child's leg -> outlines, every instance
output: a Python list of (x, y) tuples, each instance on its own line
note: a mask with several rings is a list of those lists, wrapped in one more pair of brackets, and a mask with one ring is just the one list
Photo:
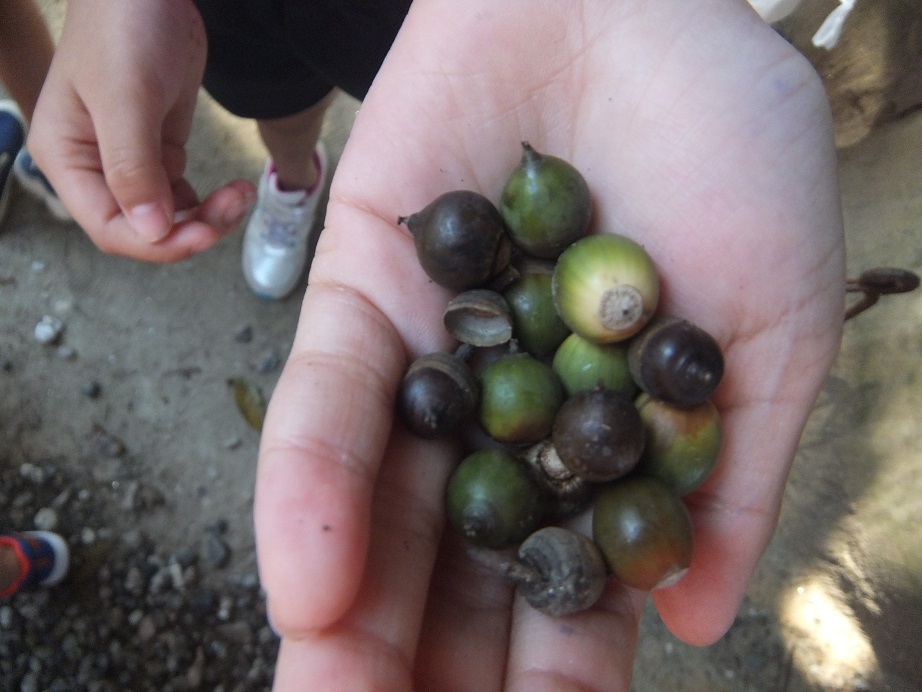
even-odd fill
[(315, 153), (325, 114), (335, 95), (335, 90), (315, 105), (295, 115), (274, 119), (256, 120), (260, 135), (278, 174), (279, 183), (283, 189), (294, 190), (310, 190), (314, 185), (320, 173), (316, 166)]
[(53, 56), (54, 44), (43, 14), (34, 0), (3, 0), (0, 16), (0, 79), (12, 98), (16, 101), (27, 121), (31, 121), (36, 103)]

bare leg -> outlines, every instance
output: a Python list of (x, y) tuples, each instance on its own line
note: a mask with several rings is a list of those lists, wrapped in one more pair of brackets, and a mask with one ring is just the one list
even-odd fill
[(0, 6), (0, 79), (27, 119), (31, 121), (35, 106), (53, 56), (54, 44), (43, 14), (34, 0), (3, 0)]
[(310, 189), (317, 180), (319, 173), (316, 167), (313, 154), (319, 138), (324, 116), (335, 95), (335, 90), (311, 108), (294, 115), (277, 119), (257, 121), (257, 126), (262, 139), (274, 163), (281, 189), (287, 190)]

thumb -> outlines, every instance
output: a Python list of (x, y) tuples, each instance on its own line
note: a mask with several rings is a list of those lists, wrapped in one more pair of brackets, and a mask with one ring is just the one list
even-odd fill
[[(95, 124), (101, 161), (106, 184), (129, 224), (139, 237), (148, 242), (156, 242), (168, 236), (173, 224), (174, 206), (169, 174), (164, 156), (162, 136), (162, 115), (142, 108), (123, 105), (119, 108), (106, 108), (101, 110), (102, 117)], [(177, 149), (184, 160), (181, 144)], [(143, 104), (145, 100), (139, 99), (136, 104)]]

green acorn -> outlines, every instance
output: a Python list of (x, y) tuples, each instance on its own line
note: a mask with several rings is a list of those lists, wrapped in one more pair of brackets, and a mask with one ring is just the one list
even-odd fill
[(536, 442), (549, 435), (554, 423), (554, 418), (564, 399), (564, 393), (558, 377), (549, 366), (526, 353), (512, 353), (503, 356), (486, 366), (479, 377), (481, 396), (478, 416), (481, 426), (494, 439), (501, 442), (519, 443)]
[(557, 260), (553, 278), (554, 301), (559, 315), (572, 330), (585, 338), (598, 343), (610, 343), (625, 340), (643, 328), (652, 317), (659, 301), (659, 282), (656, 270), (651, 258), (641, 245), (626, 237), (617, 234), (608, 233), (588, 236), (572, 244)]
[(601, 550), (612, 573), (627, 586), (642, 590), (649, 590), (674, 584), (684, 575), (690, 565), (693, 539), (691, 519), (682, 501), (665, 485), (656, 479), (642, 476), (634, 476), (605, 485), (596, 497), (593, 514), (593, 539)]
[(642, 394), (635, 402), (646, 431), (646, 445), (635, 471), (660, 479), (677, 495), (684, 495), (696, 489), (706, 480), (716, 465), (721, 445), (721, 432), (719, 414), (715, 405), (708, 400), (691, 407), (682, 407)]
[(449, 523), (473, 545), (489, 548), (501, 548), (520, 542), (535, 529), (543, 514), (543, 495), (527, 467), (508, 452), (500, 449), (490, 449), (472, 453), (462, 461), (451, 476), (446, 491), (446, 501)]
[(519, 347), (537, 357), (549, 356), (571, 332), (558, 315), (553, 301), (552, 286), (553, 267), (527, 269), (504, 290), (503, 295), (511, 310), (513, 322), (513, 333)]
[(551, 366), (561, 379), (568, 396), (581, 391), (592, 389), (600, 384), (631, 398), (637, 394), (638, 388), (631, 375), (628, 365), (627, 346), (623, 343), (597, 344), (573, 332), (562, 342), (555, 352)]
[(523, 154), (520, 162), (508, 178), (502, 193), (499, 208), (513, 242), (528, 254), (539, 258), (554, 259), (572, 243), (587, 234), (591, 213), (591, 200), (589, 188), (581, 173), (567, 161), (557, 157), (540, 153), (523, 141)]

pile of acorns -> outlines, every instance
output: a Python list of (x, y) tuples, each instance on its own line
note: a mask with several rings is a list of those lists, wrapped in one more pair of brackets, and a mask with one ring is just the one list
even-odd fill
[[(656, 314), (660, 286), (653, 260), (639, 243), (613, 233), (589, 234), (592, 198), (584, 177), (567, 160), (539, 153), (525, 142), (523, 157), (505, 184), (499, 207), (478, 193), (462, 190), (444, 193), (416, 214), (399, 219), (412, 232), (421, 266), (434, 282), (458, 292), (444, 313), (445, 328), (462, 344), (456, 353), (430, 353), (412, 362), (399, 389), (396, 412), (407, 429), (424, 438), (463, 436), (474, 424), (482, 440), (454, 471), (445, 492), (449, 522), (478, 552), (506, 556), (495, 560), (532, 605), (551, 615), (565, 615), (593, 606), (610, 575), (634, 588), (648, 590), (676, 582), (690, 565), (693, 528), (681, 497), (701, 485), (715, 466), (720, 446), (719, 413), (709, 399), (723, 375), (723, 356), (715, 340), (701, 328), (681, 318)], [(554, 524), (592, 508), (592, 539)]]

